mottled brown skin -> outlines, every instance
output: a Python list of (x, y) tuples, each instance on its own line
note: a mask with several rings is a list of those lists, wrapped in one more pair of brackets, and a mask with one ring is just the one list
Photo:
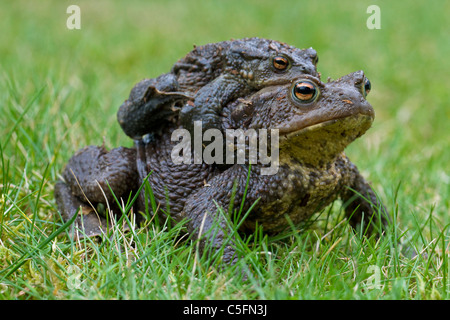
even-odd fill
[[(222, 116), (222, 129), (232, 128), (255, 129), (279, 129), (280, 135), (279, 155), (279, 171), (273, 175), (261, 175), (262, 164), (258, 163), (251, 166), (247, 195), (244, 204), (244, 212), (253, 204), (258, 201), (239, 230), (247, 233), (254, 230), (256, 225), (262, 226), (265, 232), (273, 234), (290, 227), (287, 217), (294, 224), (301, 223), (338, 198), (344, 201), (350, 222), (355, 227), (362, 222), (366, 227), (373, 218), (373, 225), (382, 226), (386, 223), (386, 218), (376, 214), (379, 208), (385, 213), (383, 205), (379, 202), (369, 185), (343, 152), (345, 147), (369, 129), (374, 118), (374, 111), (365, 98), (366, 78), (361, 70), (331, 82), (323, 83), (316, 76), (305, 76), (288, 84), (268, 87), (243, 99), (238, 99), (224, 108)], [(80, 204), (88, 211), (88, 199), (95, 208), (97, 202), (102, 202), (103, 193), (96, 182), (103, 183), (106, 179), (118, 197), (128, 197), (129, 193), (135, 191), (148, 173), (154, 171), (147, 179), (161, 208), (166, 208), (166, 195), (169, 201), (170, 217), (176, 222), (187, 219), (187, 229), (194, 239), (199, 238), (202, 251), (208, 243), (213, 251), (221, 247), (229, 236), (229, 216), (217, 214), (215, 202), (229, 212), (234, 180), (237, 184), (233, 207), (238, 208), (243, 199), (249, 165), (237, 164), (221, 167), (214, 165), (175, 165), (171, 159), (171, 151), (176, 143), (170, 140), (173, 129), (181, 127), (180, 123), (172, 123), (163, 128), (159, 137), (149, 141), (137, 140), (135, 149), (119, 148), (107, 152), (101, 147), (89, 147), (78, 152), (69, 162), (63, 173), (65, 181), (56, 184), (56, 198), (58, 206), (65, 219), (72, 217)], [(295, 99), (292, 87), (305, 80), (314, 85), (320, 92), (314, 100), (307, 103)], [(232, 240), (226, 244), (222, 258), (224, 263), (235, 263), (238, 257)], [(93, 226), (99, 219), (89, 218), (88, 231), (93, 233), (98, 226)], [(143, 210), (144, 206), (141, 196), (135, 210)], [(72, 175), (77, 176), (78, 182), (73, 182)], [(159, 210), (160, 219), (166, 218)], [(91, 210), (86, 216), (95, 215)], [(79, 187), (85, 191), (80, 194)], [(353, 190), (363, 196), (358, 196)]]
[[(180, 109), (180, 122), (184, 127), (192, 132), (192, 125), (194, 120), (202, 120), (204, 130), (212, 128), (221, 128), (221, 109), (231, 101), (267, 86), (289, 83), (292, 79), (304, 74), (318, 76), (316, 69), (316, 64), (318, 60), (316, 51), (311, 48), (302, 50), (277, 41), (258, 38), (246, 38), (209, 44), (197, 47), (176, 63), (170, 72), (153, 79), (144, 79), (133, 88), (128, 99), (120, 107), (118, 113), (118, 121), (127, 135), (134, 139), (138, 139), (147, 134), (159, 133), (162, 128), (174, 119)], [(273, 59), (278, 56), (285, 57), (287, 64), (285, 69), (275, 68)], [(195, 101), (191, 103), (185, 103), (195, 97)]]

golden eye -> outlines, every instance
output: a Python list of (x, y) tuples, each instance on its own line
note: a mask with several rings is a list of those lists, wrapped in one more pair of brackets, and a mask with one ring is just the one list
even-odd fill
[(307, 81), (303, 80), (298, 82), (294, 85), (292, 90), (293, 96), (297, 101), (304, 103), (308, 103), (312, 101), (317, 97), (318, 91), (318, 90), (315, 84), (309, 81)]
[(283, 71), (288, 69), (289, 65), (289, 61), (287, 57), (280, 55), (273, 57), (272, 62), (273, 66), (276, 70)]

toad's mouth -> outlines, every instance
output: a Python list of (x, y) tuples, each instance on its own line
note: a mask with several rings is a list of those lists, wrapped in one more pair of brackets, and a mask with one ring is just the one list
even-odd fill
[(281, 130), (280, 135), (283, 140), (287, 140), (307, 134), (311, 132), (316, 132), (321, 130), (330, 131), (329, 129), (333, 129), (332, 131), (336, 134), (340, 133), (335, 130), (340, 128), (342, 132), (341, 135), (342, 137), (344, 133), (350, 131), (358, 132), (357, 137), (363, 135), (370, 127), (373, 121), (373, 117), (370, 115), (359, 113), (353, 115), (340, 117), (328, 120), (321, 122), (310, 124), (306, 126), (296, 129), (290, 131), (286, 130)]
[(373, 117), (366, 114), (358, 113), (352, 115), (328, 120), (318, 123), (312, 124), (297, 130), (289, 132), (280, 133), (280, 149), (281, 153), (286, 152), (295, 158), (314, 164), (318, 161), (322, 162), (333, 158), (344, 150), (346, 146), (356, 139), (361, 136), (370, 128), (373, 121)]

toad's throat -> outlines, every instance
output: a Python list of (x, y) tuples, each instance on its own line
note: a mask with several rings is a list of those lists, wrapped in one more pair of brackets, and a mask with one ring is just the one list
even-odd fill
[(302, 162), (314, 165), (324, 165), (335, 158), (338, 155), (344, 151), (345, 147), (357, 138), (364, 134), (370, 127), (374, 118), (365, 114), (358, 113), (358, 114), (330, 120), (310, 125), (301, 129), (280, 135), (280, 156), (287, 156), (292, 157)]

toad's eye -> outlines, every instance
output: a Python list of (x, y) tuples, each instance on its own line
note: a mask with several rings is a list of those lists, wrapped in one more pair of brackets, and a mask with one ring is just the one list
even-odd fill
[(364, 91), (363, 93), (364, 97), (368, 95), (368, 94), (371, 90), (371, 83), (368, 78), (365, 78), (364, 83), (363, 91)]
[(302, 103), (308, 103), (314, 101), (317, 96), (319, 91), (316, 85), (313, 83), (309, 81), (304, 80), (298, 82), (294, 84), (292, 91), (292, 92), (294, 99)]
[(284, 71), (288, 69), (289, 65), (289, 59), (286, 57), (282, 55), (278, 55), (274, 57), (273, 56), (272, 63), (273, 67), (277, 70), (280, 71)]

